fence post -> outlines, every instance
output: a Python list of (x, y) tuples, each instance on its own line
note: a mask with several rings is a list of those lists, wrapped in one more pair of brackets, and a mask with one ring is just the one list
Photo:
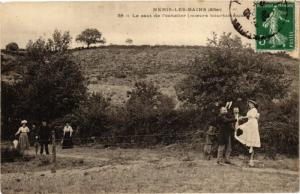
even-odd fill
[(56, 145), (55, 132), (56, 131), (52, 130), (52, 158), (53, 166), (51, 170), (52, 173), (56, 172)]

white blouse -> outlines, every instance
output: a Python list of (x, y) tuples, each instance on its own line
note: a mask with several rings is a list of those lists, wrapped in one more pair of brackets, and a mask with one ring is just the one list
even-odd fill
[(65, 132), (71, 132), (72, 134), (73, 130), (71, 126), (65, 126), (63, 130)]
[(253, 108), (247, 112), (247, 118), (250, 119), (258, 119), (260, 115), (258, 112), (256, 108)]
[(28, 127), (27, 126), (25, 127), (22, 126), (18, 129), (17, 134), (22, 133), (28, 133), (30, 131)]

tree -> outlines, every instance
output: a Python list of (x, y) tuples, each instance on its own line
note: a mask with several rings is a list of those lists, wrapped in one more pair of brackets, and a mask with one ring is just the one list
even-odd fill
[(231, 33), (225, 34), (225, 33), (218, 38), (216, 34), (214, 34), (213, 38), (208, 40), (208, 46), (203, 55), (194, 60), (194, 65), (195, 71), (176, 88), (180, 99), (189, 103), (196, 104), (203, 116), (207, 115), (209, 107), (216, 102), (224, 102), (230, 100), (234, 101), (239, 98), (245, 101), (246, 99), (253, 98), (262, 97), (268, 101), (270, 101), (275, 98), (282, 98), (286, 93), (287, 89), (291, 82), (287, 75), (285, 76), (283, 65), (275, 61), (268, 55), (261, 53), (256, 53), (248, 46), (242, 44), (240, 37), (236, 36), (232, 37)]
[(169, 97), (164, 95), (160, 92), (158, 87), (150, 83), (142, 81), (136, 83), (134, 88), (130, 94), (130, 97), (126, 104), (127, 119), (126, 123), (129, 130), (129, 134), (134, 135), (141, 135), (152, 134), (156, 132), (162, 132), (163, 128), (161, 127), (166, 125), (166, 121), (162, 118), (168, 117), (173, 111), (175, 106), (174, 100)]
[(61, 54), (65, 55), (69, 47), (69, 45), (72, 39), (69, 32), (67, 31), (63, 33), (56, 29), (52, 35), (52, 40), (50, 37), (47, 41), (40, 37), (34, 42), (30, 39), (26, 47), (28, 58), (32, 61), (38, 61), (42, 63), (45, 63), (51, 55), (55, 54), (57, 55)]
[(6, 45), (6, 50), (9, 51), (18, 51), (19, 48), (17, 43), (13, 42), (10, 43)]
[(92, 44), (100, 43), (102, 44), (106, 43), (106, 41), (103, 37), (103, 39), (101, 39), (103, 34), (96, 29), (94, 29), (90, 28), (92, 29), (87, 29), (82, 32), (77, 36), (76, 41), (85, 43), (89, 49), (89, 46)]
[(131, 45), (133, 42), (133, 40), (129, 38), (128, 39), (127, 38), (125, 42), (127, 43), (125, 44)]
[(20, 120), (16, 119), (17, 117), (16, 105), (18, 104), (18, 96), (20, 95), (19, 90), (15, 85), (9, 84), (3, 81), (1, 81), (1, 138), (8, 139), (12, 138), (14, 133), (17, 132), (12, 129), (17, 129), (18, 125)]
[(27, 46), (28, 57), (24, 62), (27, 68), (23, 75), (23, 81), (19, 83), (19, 88), (21, 88), (21, 94), (19, 97), (19, 103), (17, 109), (20, 118), (26, 118), (34, 120), (47, 119), (52, 120), (63, 116), (71, 112), (74, 108), (78, 107), (81, 101), (85, 99), (86, 93), (86, 85), (82, 74), (79, 65), (74, 62), (71, 55), (67, 51), (71, 38), (68, 32), (62, 34), (60, 31), (56, 30), (53, 35), (52, 39), (45, 40), (41, 38), (34, 42), (30, 41)]
[(49, 38), (47, 43), (46, 48), (53, 52), (66, 52), (69, 47), (70, 41), (71, 43), (72, 37), (70, 35), (69, 31), (64, 32), (63, 34), (59, 31), (56, 29), (53, 34), (52, 37), (52, 39)]
[(74, 110), (72, 114), (72, 123), (78, 124), (76, 125), (81, 127), (79, 133), (80, 137), (84, 137), (99, 136), (103, 134), (103, 133), (107, 131), (107, 129), (106, 125), (108, 121), (108, 114), (107, 116), (108, 109), (110, 105), (109, 100), (103, 97), (102, 95), (98, 94), (92, 94), (92, 95), (88, 97), (86, 101), (80, 104), (79, 107)]

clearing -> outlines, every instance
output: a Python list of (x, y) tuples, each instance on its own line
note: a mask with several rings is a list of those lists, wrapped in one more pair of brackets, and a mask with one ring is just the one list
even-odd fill
[(175, 145), (173, 146), (162, 146), (146, 149), (101, 148), (101, 146), (81, 147), (76, 147), (72, 149), (63, 150), (58, 147), (57, 154), (57, 164), (56, 173), (51, 173), (52, 164), (49, 163), (51, 156), (42, 156), (34, 157), (33, 148), (31, 148), (30, 153), (32, 159), (26, 162), (20, 161), (9, 163), (3, 163), (1, 167), (2, 173), (2, 193), (9, 193), (23, 192), (27, 193), (91, 193), (116, 192), (129, 193), (146, 192), (150, 193), (167, 192), (250, 192), (296, 192), (299, 188), (298, 165), (298, 159), (287, 158), (283, 156), (279, 156), (276, 160), (270, 160), (261, 155), (257, 155), (256, 168), (251, 168), (247, 167), (246, 160), (241, 155), (233, 158), (234, 165), (218, 166), (215, 159), (209, 160), (204, 160), (201, 151), (185, 148), (181, 145)]

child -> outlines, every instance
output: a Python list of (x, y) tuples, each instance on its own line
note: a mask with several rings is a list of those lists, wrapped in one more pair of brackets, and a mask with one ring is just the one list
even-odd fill
[(36, 156), (38, 153), (39, 145), (38, 136), (35, 136), (35, 140), (34, 144)]
[(204, 150), (204, 155), (207, 160), (210, 160), (211, 156), (213, 142), (215, 134), (215, 132), (214, 127), (210, 125), (206, 133), (205, 141)]
[(15, 140), (13, 140), (12, 144), (14, 150), (15, 148), (15, 151), (18, 147), (18, 140), (16, 138)]

